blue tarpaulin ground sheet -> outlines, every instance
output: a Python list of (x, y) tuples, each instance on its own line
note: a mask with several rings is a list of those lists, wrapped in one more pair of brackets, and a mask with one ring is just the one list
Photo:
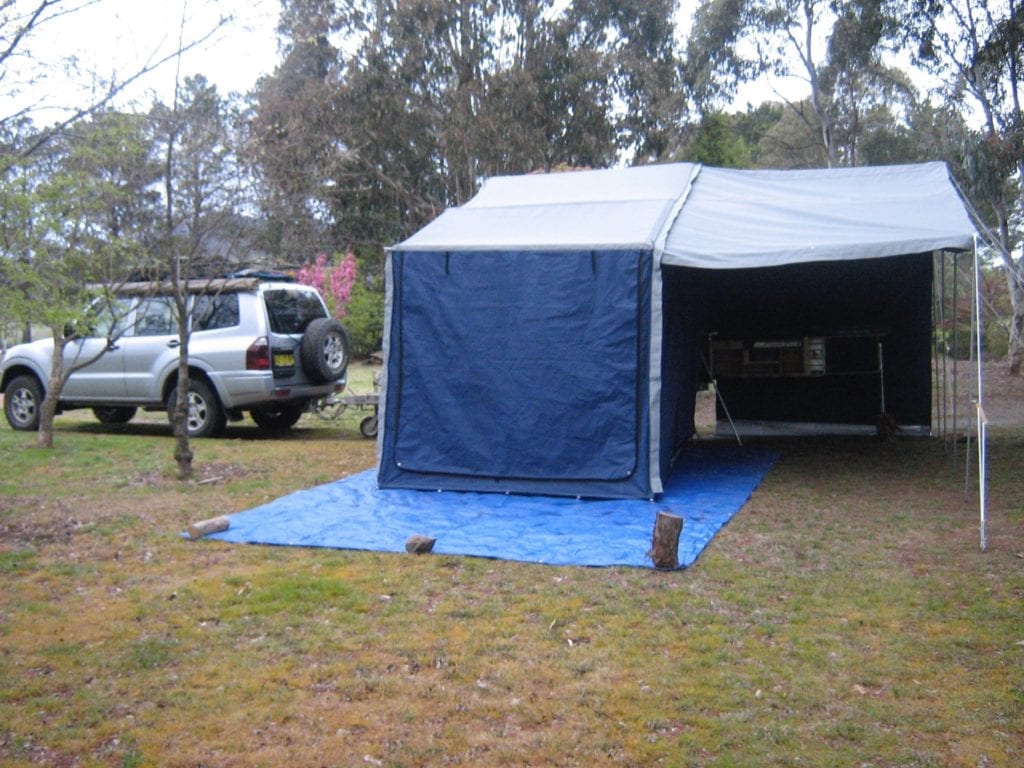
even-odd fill
[(775, 454), (711, 442), (689, 446), (680, 458), (664, 492), (654, 500), (598, 500), (448, 491), (436, 492), (377, 488), (374, 469), (288, 495), (256, 508), (229, 516), (230, 529), (207, 538), (230, 542), (396, 552), (404, 552), (406, 541), (413, 533), (436, 538), (435, 554), (475, 556), (554, 565), (651, 567), (648, 553), (657, 512), (667, 511), (685, 518), (679, 545), (680, 568), (691, 565), (725, 523), (743, 506), (777, 458)]

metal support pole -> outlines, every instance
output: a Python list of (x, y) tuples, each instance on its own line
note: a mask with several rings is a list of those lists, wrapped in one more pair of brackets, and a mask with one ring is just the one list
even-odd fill
[[(969, 365), (973, 369), (975, 358), (975, 350), (980, 347), (980, 343), (976, 344), (975, 340), (979, 332), (976, 326), (977, 319), (975, 310), (979, 288), (976, 280), (977, 276), (976, 268), (972, 273), (970, 284), (973, 290), (973, 295), (971, 301), (969, 343)], [(970, 416), (966, 418), (965, 431), (966, 442), (965, 455), (965, 483), (964, 492), (966, 497), (970, 490), (972, 423)], [(974, 390), (975, 380), (974, 376), (967, 376), (968, 382), (967, 403), (974, 403)], [(975, 263), (977, 259), (976, 248), (975, 248)]]
[(975, 308), (977, 332), (975, 339), (977, 347), (977, 402), (978, 446), (979, 516), (980, 547), (982, 551), (986, 550), (986, 482), (987, 466), (986, 443), (987, 419), (984, 409), (981, 324), (980, 269), (980, 263), (977, 246), (977, 236), (975, 235), (974, 252), (975, 290)]
[(941, 395), (942, 399), (942, 431), (944, 441), (948, 439), (949, 432), (948, 427), (948, 404), (947, 400), (948, 386), (948, 370), (947, 366), (948, 354), (948, 346), (946, 336), (946, 316), (945, 309), (946, 287), (946, 260), (943, 253), (940, 257), (941, 263), (941, 291), (939, 307), (940, 323), (942, 330), (942, 339), (940, 348), (942, 377)]
[(710, 382), (714, 386), (717, 399), (721, 405), (735, 437), (738, 445), (742, 446), (742, 441), (740, 435), (730, 414), (729, 410), (721, 393), (711, 367), (708, 362), (702, 351), (700, 356), (708, 375)]
[(958, 377), (958, 317), (959, 313), (958, 294), (959, 273), (958, 264), (958, 252), (953, 252), (953, 295), (952, 299), (953, 311), (953, 324), (952, 337), (953, 359), (952, 398), (953, 446), (953, 465), (955, 470), (958, 464), (958, 434), (959, 430), (957, 393)]

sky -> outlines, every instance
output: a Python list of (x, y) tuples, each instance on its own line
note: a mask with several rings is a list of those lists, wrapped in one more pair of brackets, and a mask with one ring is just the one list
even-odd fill
[[(24, 57), (11, 68), (17, 75), (23, 91), (17, 103), (35, 106), (37, 121), (47, 122), (46, 114), (89, 102), (91, 84), (88, 71), (101, 79), (126, 79), (146, 65), (172, 53), (177, 46), (183, 12), (185, 17), (184, 41), (197, 40), (216, 28), (221, 15), (231, 15), (232, 20), (215, 32), (209, 41), (186, 53), (182, 60), (182, 75), (204, 74), (224, 93), (249, 91), (261, 75), (271, 72), (279, 61), (276, 30), (280, 0), (99, 0), (73, 13), (47, 21), (29, 41), (30, 57)], [(175, 63), (169, 61), (132, 86), (117, 106), (128, 109), (133, 102), (146, 109), (155, 97), (169, 103), (175, 82)], [(63, 65), (68, 57), (77, 58), (79, 75), (63, 75)], [(47, 71), (56, 74), (40, 79), (40, 73)]]

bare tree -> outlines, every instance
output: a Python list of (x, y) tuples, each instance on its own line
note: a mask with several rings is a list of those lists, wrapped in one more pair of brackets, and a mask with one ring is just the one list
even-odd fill
[[(32, 140), (18, 145), (17, 155), (23, 157), (33, 156), (43, 146), (74, 124), (105, 109), (129, 87), (143, 80), (154, 71), (180, 58), (183, 54), (208, 42), (218, 30), (231, 20), (224, 16), (212, 28), (192, 39), (186, 40), (182, 36), (173, 50), (161, 53), (155, 51), (124, 76), (108, 75), (83, 71), (80, 64), (72, 59), (61, 61), (42, 61), (33, 50), (32, 43), (38, 35), (59, 20), (78, 14), (90, 7), (102, 4), (103, 0), (0, 0), (0, 101), (13, 105), (7, 111), (0, 107), (0, 132), (13, 123), (28, 118), (43, 108), (55, 105), (20, 99), (27, 91), (38, 90), (44, 77), (67, 77), (69, 71), (93, 83), (92, 95), (76, 106), (60, 105), (61, 117), (44, 129), (36, 131)], [(28, 79), (18, 78), (17, 71), (32, 72)], [(13, 66), (24, 61), (23, 67)]]
[(179, 350), (176, 396), (171, 415), (175, 441), (174, 454), (179, 480), (192, 477), (194, 453), (190, 444), (188, 425), (192, 371), (189, 366), (189, 348), (195, 292), (205, 293), (215, 277), (230, 263), (241, 241), (238, 230), (228, 225), (233, 221), (246, 187), (241, 180), (229, 107), (204, 77), (181, 80), (179, 60), (172, 103), (169, 107), (158, 105), (151, 113), (160, 129), (163, 148), (163, 215), (160, 253), (167, 271), (178, 324)]

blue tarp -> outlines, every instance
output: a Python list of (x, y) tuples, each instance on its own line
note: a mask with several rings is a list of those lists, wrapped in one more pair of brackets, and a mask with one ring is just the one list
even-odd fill
[(402, 552), (409, 535), (420, 534), (437, 538), (434, 553), (476, 556), (555, 565), (610, 566), (651, 566), (647, 556), (656, 515), (662, 509), (685, 517), (679, 548), (680, 567), (691, 565), (719, 529), (741, 508), (775, 461), (775, 454), (719, 443), (694, 444), (683, 453), (664, 493), (655, 500), (599, 500), (449, 491), (438, 492), (377, 488), (373, 469), (341, 480), (294, 493), (248, 511), (230, 515), (230, 530), (208, 537), (229, 542)]

